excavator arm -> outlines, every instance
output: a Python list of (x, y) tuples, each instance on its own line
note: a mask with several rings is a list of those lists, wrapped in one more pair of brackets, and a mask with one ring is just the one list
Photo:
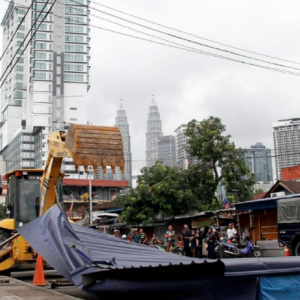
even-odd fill
[(109, 127), (86, 125), (71, 124), (67, 132), (61, 131), (57, 131), (50, 134), (48, 140), (48, 145), (49, 153), (43, 174), (40, 180), (41, 191), (40, 198), (40, 216), (56, 203), (56, 188), (61, 171), (62, 162), (64, 157), (72, 158), (77, 171), (79, 166), (83, 166), (87, 173), (88, 165), (93, 167), (95, 172), (97, 172), (97, 166), (102, 166), (103, 172), (106, 173), (106, 167), (109, 166), (112, 168), (112, 172), (115, 173), (115, 168), (120, 167), (121, 172), (124, 172), (124, 162), (122, 137), (120, 131), (117, 127)]

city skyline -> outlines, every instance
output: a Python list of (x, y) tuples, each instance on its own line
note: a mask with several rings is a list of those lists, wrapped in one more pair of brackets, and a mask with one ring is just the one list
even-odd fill
[[(292, 76), (226, 60), (148, 42), (97, 28), (97, 26), (130, 35), (139, 35), (128, 29), (98, 18), (101, 14), (97, 9), (138, 23), (142, 21), (100, 6), (100, 2), (91, 2), (90, 31), (90, 63), (90, 88), (87, 101), (87, 121), (96, 125), (114, 125), (115, 111), (115, 99), (123, 98), (126, 102), (127, 117), (130, 122), (131, 146), (133, 161), (133, 174), (137, 174), (145, 164), (145, 137), (147, 113), (150, 95), (155, 94), (163, 124), (164, 135), (174, 134), (174, 129), (181, 124), (186, 124), (193, 119), (202, 120), (214, 116), (220, 118), (226, 127), (226, 133), (230, 134), (237, 147), (246, 148), (258, 141), (262, 141), (264, 145), (274, 151), (272, 136), (272, 123), (278, 120), (297, 117), (292, 111), (298, 111), (300, 88), (297, 76)], [(286, 3), (272, 0), (272, 5), (255, 0), (250, 3), (241, 3), (231, 0), (225, 3), (219, 3), (217, 11), (214, 2), (200, 1), (187, 4), (183, 1), (154, 1), (148, 2), (129, 0), (125, 2), (112, 0), (107, 5), (118, 10), (182, 31), (181, 33), (164, 27), (158, 27), (163, 31), (192, 40), (193, 44), (169, 37), (165, 38), (189, 47), (193, 47), (201, 51), (213, 51), (217, 54), (228, 55), (195, 43), (206, 44), (213, 47), (218, 47), (247, 56), (265, 60), (270, 59), (251, 53), (255, 52), (295, 62), (300, 60), (299, 53), (300, 41), (293, 39), (298, 33), (297, 28), (299, 3), (293, 1)], [(1, 19), (9, 4), (3, 0), (0, 4)], [(252, 52), (247, 52), (223, 46), (225, 44)], [(141, 30), (138, 26), (124, 22), (122, 24)], [(3, 35), (1, 30), (0, 47), (3, 50)], [(252, 64), (263, 64), (258, 61), (248, 59)], [(145, 26), (154, 27), (151, 23), (143, 22)], [(156, 34), (144, 28), (142, 29), (149, 34)], [(246, 59), (231, 55), (232, 58)], [(151, 38), (140, 34), (141, 38)], [(272, 67), (273, 65), (266, 63), (263, 65)], [(288, 62), (280, 61), (284, 66)], [(191, 37), (183, 32), (191, 33)], [(217, 44), (208, 40), (222, 43)], [(77, 96), (75, 92), (70, 96)]]

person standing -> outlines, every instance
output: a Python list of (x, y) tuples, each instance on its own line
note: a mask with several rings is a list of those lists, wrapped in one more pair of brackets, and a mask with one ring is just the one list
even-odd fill
[(196, 244), (195, 233), (196, 235), (195, 230), (193, 230), (191, 231), (190, 246), (191, 250), (193, 255), (194, 258), (195, 256), (195, 252)]
[(202, 258), (202, 245), (203, 235), (201, 231), (200, 230), (196, 230), (195, 239), (196, 244), (195, 249), (195, 257), (198, 258)]
[(166, 248), (167, 252), (170, 252), (171, 246), (172, 248), (172, 243), (174, 239), (175, 231), (173, 229), (172, 225), (169, 225), (168, 230), (167, 232), (166, 230), (165, 236), (167, 240)]
[(182, 235), (181, 235), (183, 243), (184, 251), (185, 251), (185, 255), (189, 257), (193, 257), (193, 255), (191, 249), (189, 245), (190, 244), (191, 232), (188, 225), (186, 223), (183, 228)]
[(216, 245), (216, 235), (212, 228), (209, 228), (207, 235), (206, 240), (208, 246), (207, 250), (208, 254), (207, 258), (212, 259), (216, 259), (215, 247)]
[(150, 241), (150, 245), (161, 245), (162, 243), (163, 242), (159, 240), (155, 234), (153, 234), (152, 239)]
[(137, 228), (136, 229), (135, 227), (134, 232), (132, 236), (133, 242), (136, 243), (140, 243), (140, 240), (141, 238)]
[(140, 236), (140, 244), (146, 244), (147, 242), (147, 236), (145, 232), (144, 233), (143, 228), (140, 228), (139, 232)]

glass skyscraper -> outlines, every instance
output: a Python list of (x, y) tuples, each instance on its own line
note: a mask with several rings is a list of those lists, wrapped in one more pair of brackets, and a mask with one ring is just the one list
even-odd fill
[(258, 182), (272, 182), (273, 180), (272, 160), (271, 157), (271, 149), (266, 148), (262, 143), (255, 143), (257, 144), (251, 146), (250, 149), (245, 149), (247, 150), (246, 157), (246, 162), (251, 172), (255, 174), (255, 181)]
[(162, 127), (162, 123), (160, 119), (160, 114), (158, 110), (158, 107), (154, 99), (152, 99), (152, 102), (149, 108), (148, 118), (147, 123), (146, 144), (146, 157), (147, 167), (151, 167), (155, 163), (158, 158), (158, 143), (159, 139), (163, 136)]
[(295, 166), (300, 164), (300, 156), (299, 152), (300, 146), (300, 118), (294, 118), (290, 119), (280, 120), (273, 124), (273, 139), (275, 154), (276, 179), (279, 180), (281, 179), (281, 169), (287, 167)]
[(158, 145), (158, 159), (163, 162), (161, 163), (166, 166), (172, 167), (176, 166), (176, 145), (175, 136), (169, 135), (167, 136), (163, 136), (159, 138)]

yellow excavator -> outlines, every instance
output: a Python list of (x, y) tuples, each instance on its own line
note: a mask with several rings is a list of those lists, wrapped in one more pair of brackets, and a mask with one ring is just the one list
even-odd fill
[[(77, 172), (79, 166), (84, 166), (86, 173), (89, 166), (93, 166), (95, 173), (98, 166), (102, 166), (103, 172), (106, 173), (106, 167), (110, 166), (114, 174), (115, 172), (115, 167), (120, 167), (121, 171), (124, 172), (124, 162), (122, 137), (120, 131), (117, 127), (109, 127), (86, 125), (70, 124), (67, 132), (61, 131), (52, 132), (49, 136), (48, 141), (49, 156), (46, 162), (45, 169), (27, 169), (13, 170), (5, 175), (8, 182), (8, 191), (6, 199), (6, 209), (8, 218), (0, 221), (0, 275), (10, 275), (11, 271), (34, 268), (37, 254), (19, 233), (16, 232), (16, 228), (20, 227), (41, 215), (55, 204), (63, 208), (62, 191), (62, 177), (61, 168), (62, 162), (65, 157), (72, 158)], [(48, 263), (43, 262), (46, 268)]]

